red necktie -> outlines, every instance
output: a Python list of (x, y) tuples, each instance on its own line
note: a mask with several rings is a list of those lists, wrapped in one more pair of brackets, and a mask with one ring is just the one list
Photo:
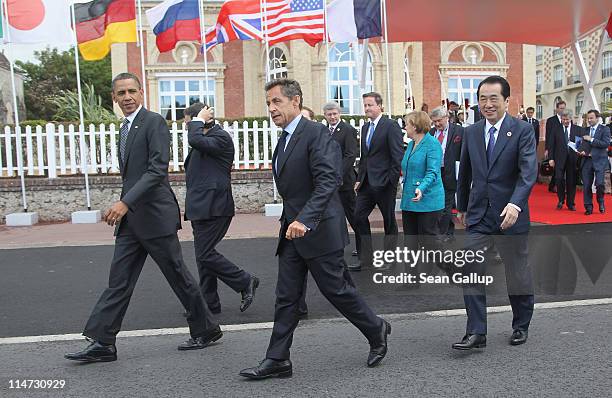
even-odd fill
[(440, 132), (439, 133), (438, 140), (441, 145), (443, 145), (444, 137), (444, 132), (442, 131)]

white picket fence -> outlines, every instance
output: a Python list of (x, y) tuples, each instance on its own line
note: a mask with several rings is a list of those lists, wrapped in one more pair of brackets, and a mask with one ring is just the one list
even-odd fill
[[(92, 124), (82, 132), (78, 131), (78, 126), (70, 125), (66, 128), (62, 125), (49, 124), (44, 127), (40, 126), (15, 129), (7, 126), (0, 132), (0, 177), (13, 177), (21, 175), (19, 170), (23, 169), (26, 176), (46, 176), (51, 179), (60, 176), (83, 174), (86, 166), (88, 174), (102, 175), (119, 173), (117, 146), (119, 135), (119, 126), (102, 124), (97, 126)], [(262, 169), (270, 169), (272, 155), (281, 129), (266, 122), (245, 122), (223, 123), (223, 128), (232, 135), (235, 147), (234, 170)], [(169, 172), (181, 172), (189, 149), (185, 127), (174, 122), (170, 130), (170, 155)], [(364, 119), (351, 119), (347, 121), (353, 126), (360, 128), (364, 123)]]

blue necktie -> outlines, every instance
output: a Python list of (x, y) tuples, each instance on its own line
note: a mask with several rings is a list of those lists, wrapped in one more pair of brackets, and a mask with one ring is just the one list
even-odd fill
[(489, 130), (489, 137), (486, 154), (487, 152), (487, 161), (489, 165), (493, 155), (493, 153), (495, 145), (495, 135), (496, 129), (493, 125)]
[(129, 125), (129, 121), (126, 117), (124, 120), (120, 129), (120, 157), (122, 162), (125, 162), (125, 152), (128, 134), (129, 134), (129, 130), (128, 125)]
[(368, 134), (366, 142), (366, 145), (368, 149), (370, 148), (370, 144), (373, 136), (375, 127), (373, 122), (370, 122), (369, 134)]
[(591, 127), (590, 132), (590, 136), (593, 137), (594, 137), (595, 129), (594, 127)]

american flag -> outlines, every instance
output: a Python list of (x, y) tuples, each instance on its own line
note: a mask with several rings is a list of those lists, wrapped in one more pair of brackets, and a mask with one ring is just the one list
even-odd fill
[(262, 7), (264, 11), (263, 26), (267, 28), (264, 33), (270, 44), (297, 39), (302, 39), (312, 46), (319, 42), (323, 41), (325, 25), (324, 18), (324, 0), (262, 0)]
[[(324, 0), (231, 0), (224, 3), (219, 14), (215, 27), (216, 35), (207, 30), (206, 39), (206, 49), (211, 48), (215, 45), (235, 40), (258, 40), (263, 41), (267, 38), (270, 44), (297, 39), (302, 39), (313, 46), (324, 39)], [(262, 28), (267, 26), (267, 32)]]

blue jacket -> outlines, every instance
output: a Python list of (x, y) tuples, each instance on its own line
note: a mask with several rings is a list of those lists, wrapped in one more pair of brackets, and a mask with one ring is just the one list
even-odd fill
[[(422, 212), (430, 212), (442, 210), (444, 206), (445, 195), (441, 175), (442, 151), (440, 144), (431, 134), (426, 134), (413, 153), (414, 142), (409, 143), (405, 153), (401, 164), (404, 181), (401, 204), (401, 209), (405, 211)], [(424, 196), (417, 202), (413, 202), (414, 192), (418, 187)]]

